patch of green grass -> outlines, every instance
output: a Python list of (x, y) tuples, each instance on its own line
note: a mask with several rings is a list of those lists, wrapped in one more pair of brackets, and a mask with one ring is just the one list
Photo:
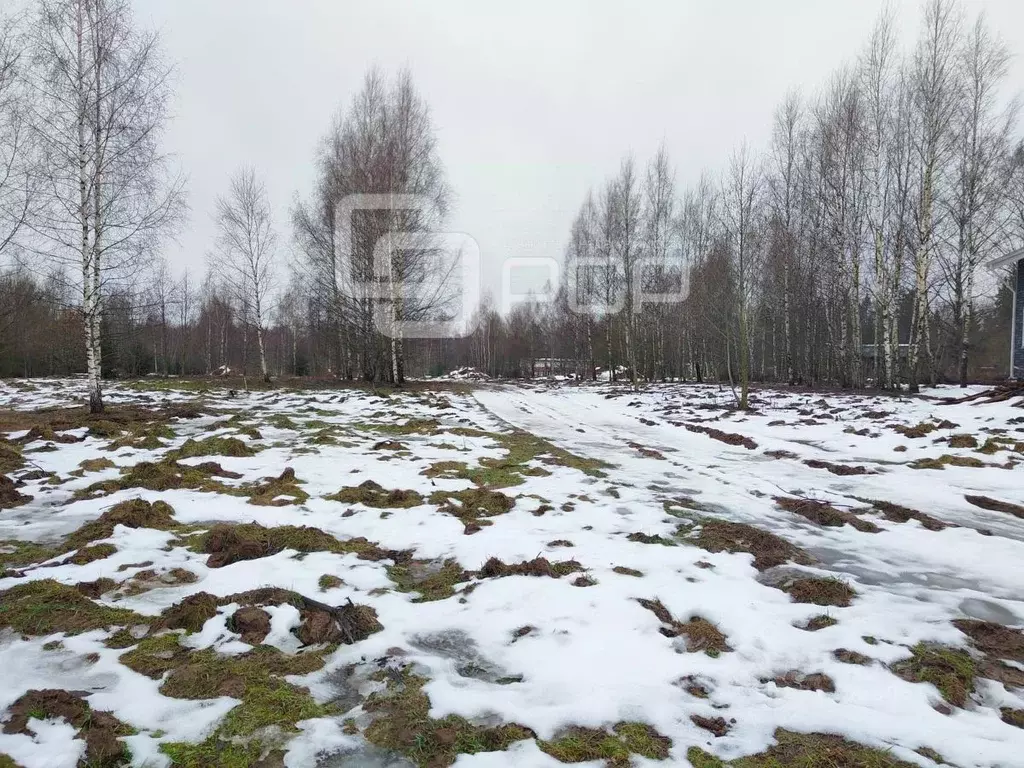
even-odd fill
[(253, 456), (261, 449), (252, 446), (248, 443), (237, 438), (228, 436), (212, 436), (199, 440), (189, 439), (179, 448), (167, 454), (168, 458), (176, 460), (187, 458), (210, 456), (247, 457)]
[(153, 679), (158, 679), (167, 672), (183, 664), (191, 652), (179, 644), (179, 634), (171, 632), (141, 639), (133, 649), (119, 657), (120, 663), (137, 672)]
[(0, 474), (4, 474), (21, 469), (26, 463), (19, 448), (15, 445), (0, 437)]
[(290, 467), (286, 467), (280, 476), (266, 479), (239, 487), (237, 493), (249, 496), (249, 504), (264, 506), (282, 506), (302, 504), (309, 499), (309, 494), (300, 487), (301, 482)]
[(113, 544), (107, 543), (88, 546), (80, 549), (73, 555), (64, 562), (78, 565), (84, 565), (102, 559), (104, 559), (115, 553), (117, 549)]
[(416, 592), (420, 595), (413, 602), (427, 602), (445, 599), (455, 595), (455, 585), (469, 580), (471, 576), (453, 558), (444, 562), (440, 569), (433, 570), (426, 561), (414, 561), (409, 563), (387, 567), (387, 575), (396, 585), (397, 592)]
[(1002, 707), (1000, 710), (1002, 721), (1018, 728), (1024, 729), (1024, 709), (1016, 709), (1009, 707)]
[(850, 586), (841, 580), (833, 577), (826, 578), (812, 577), (796, 579), (783, 585), (779, 588), (788, 593), (795, 602), (819, 605), (844, 607), (848, 606), (857, 594)]
[(363, 431), (374, 432), (387, 435), (431, 435), (438, 434), (441, 430), (440, 423), (437, 419), (423, 418), (411, 418), (400, 424), (376, 422), (358, 422), (350, 425), (354, 428)]
[(651, 535), (640, 532), (635, 532), (628, 535), (627, 539), (632, 542), (648, 544), (654, 544), (666, 546), (676, 546), (676, 542), (658, 535)]
[(498, 726), (475, 725), (458, 716), (449, 716), (442, 719), (434, 719), (429, 716), (430, 700), (421, 688), (427, 681), (405, 668), (398, 677), (379, 675), (388, 681), (385, 690), (372, 693), (364, 704), (364, 709), (375, 718), (363, 734), (367, 740), (382, 748), (403, 754), (421, 768), (439, 768), (453, 764), (459, 754), (473, 754), (484, 752), (505, 751), (514, 742), (535, 737), (532, 731), (516, 724), (505, 724)]
[(716, 519), (701, 519), (699, 530), (695, 535), (686, 534), (686, 541), (710, 552), (749, 553), (754, 556), (753, 566), (760, 571), (788, 562), (809, 565), (814, 559), (806, 552), (790, 542), (772, 533), (746, 524)]
[(322, 574), (318, 580), (318, 586), (322, 592), (324, 591), (342, 586), (345, 582), (338, 576), (331, 574)]
[(85, 459), (79, 463), (79, 468), (84, 472), (96, 472), (116, 467), (115, 463), (109, 459), (104, 457), (99, 458)]
[(306, 689), (291, 685), (281, 678), (287, 675), (307, 674), (323, 667), (324, 661), (320, 654), (308, 653), (290, 657), (271, 647), (261, 646), (241, 656), (222, 656), (209, 649), (190, 653), (185, 661), (171, 671), (159, 689), (162, 694), (173, 698), (192, 699), (207, 699), (225, 695), (241, 699), (241, 704), (228, 712), (218, 729), (218, 734), (223, 737), (243, 736), (270, 725), (276, 725), (293, 732), (296, 721), (328, 715), (331, 709), (315, 703)]
[(775, 731), (776, 744), (757, 755), (737, 759), (727, 764), (732, 768), (780, 768), (784, 766), (798, 768), (905, 768), (914, 768), (913, 764), (895, 758), (887, 751), (861, 745), (836, 735), (816, 733), (803, 734), (781, 729)]
[(481, 488), (498, 489), (513, 487), (524, 483), (527, 477), (547, 476), (552, 473), (543, 467), (530, 464), (536, 462), (548, 465), (571, 467), (593, 477), (606, 477), (604, 470), (610, 466), (604, 462), (585, 458), (560, 448), (530, 433), (519, 430), (509, 433), (496, 433), (461, 427), (448, 430), (452, 434), (468, 437), (488, 438), (499, 444), (506, 452), (502, 458), (482, 457), (474, 467), (463, 462), (445, 461), (436, 463), (422, 473), (429, 477), (457, 478), (469, 480)]
[(182, 742), (167, 742), (160, 745), (160, 751), (170, 757), (173, 765), (177, 768), (207, 768), (212, 765), (222, 768), (250, 768), (258, 762), (264, 747), (257, 741), (241, 744), (228, 741), (213, 735), (203, 742), (197, 744)]
[(438, 505), (439, 511), (454, 515), (466, 525), (466, 533), (472, 533), (491, 523), (487, 518), (507, 513), (514, 507), (515, 500), (500, 491), (483, 488), (475, 488), (457, 491), (434, 491), (429, 498), (429, 503)]
[(299, 430), (300, 426), (285, 414), (276, 414), (266, 419), (267, 423), (276, 428), (280, 429), (295, 430)]
[(123, 425), (129, 430), (115, 439), (106, 446), (106, 450), (117, 450), (126, 447), (141, 450), (158, 450), (166, 446), (164, 440), (173, 440), (177, 435), (167, 424), (157, 423), (134, 422)]
[(672, 741), (647, 724), (635, 722), (621, 722), (613, 726), (612, 733), (602, 730), (579, 727), (568, 728), (550, 741), (538, 741), (540, 748), (545, 752), (561, 762), (572, 763), (605, 760), (607, 766), (631, 766), (631, 755), (635, 754), (654, 760), (667, 760)]
[(933, 684), (948, 703), (958, 707), (964, 707), (974, 689), (974, 681), (976, 674), (976, 665), (969, 653), (962, 649), (924, 643), (919, 643), (911, 649), (912, 655), (909, 659), (897, 662), (890, 667), (899, 676), (912, 682), (925, 682)]
[(65, 539), (65, 546), (69, 548), (80, 548), (94, 541), (108, 538), (113, 535), (115, 526), (122, 525), (131, 528), (150, 528), (160, 530), (172, 530), (175, 526), (174, 509), (164, 501), (149, 502), (139, 498), (119, 502), (102, 513), (100, 517), (83, 525)]
[(57, 632), (72, 634), (115, 626), (126, 626), (149, 623), (149, 619), (129, 610), (104, 606), (87, 598), (74, 588), (59, 583), (51, 579), (44, 579), (17, 585), (0, 593), (0, 627), (9, 627), (14, 631), (29, 635), (45, 635)]
[(1003, 466), (989, 464), (975, 457), (967, 456), (959, 456), (944, 454), (936, 458), (923, 458), (909, 463), (908, 466), (914, 469), (937, 469), (941, 470), (948, 466), (976, 468), (982, 468), (990, 466)]
[(348, 504), (360, 504), (374, 508), (409, 508), (423, 504), (424, 500), (422, 495), (416, 491), (403, 489), (394, 489), (388, 490), (371, 480), (367, 480), (358, 486), (347, 486), (340, 489), (337, 493), (325, 496), (326, 499)]
[(725, 768), (725, 764), (717, 757), (706, 752), (699, 747), (693, 746), (688, 749), (686, 757), (693, 768)]
[(203, 533), (183, 539), (180, 543), (192, 551), (211, 555), (207, 565), (211, 567), (221, 567), (230, 563), (272, 555), (287, 549), (303, 552), (325, 551), (340, 554), (354, 554), (366, 560), (401, 559), (403, 553), (383, 549), (362, 537), (340, 540), (318, 528), (302, 526), (285, 526), (265, 527), (255, 523), (242, 524), (218, 524)]
[(0, 572), (7, 568), (19, 567), (45, 561), (55, 556), (59, 552), (31, 541), (9, 540), (0, 540)]
[(624, 566), (615, 566), (612, 570), (617, 574), (635, 577), (643, 577), (644, 573), (639, 570)]
[(467, 462), (446, 460), (433, 463), (427, 468), (423, 470), (420, 474), (430, 478), (453, 479), (459, 479), (468, 478), (469, 467)]

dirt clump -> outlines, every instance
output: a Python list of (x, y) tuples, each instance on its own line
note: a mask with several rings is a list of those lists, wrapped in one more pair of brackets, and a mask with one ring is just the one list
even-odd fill
[(839, 661), (844, 663), (858, 665), (868, 665), (872, 662), (871, 658), (858, 652), (843, 648), (840, 648), (833, 651), (833, 657)]
[(715, 428), (705, 427), (700, 425), (687, 423), (683, 425), (690, 432), (705, 434), (715, 440), (734, 446), (742, 446), (750, 450), (754, 450), (758, 447), (756, 442), (751, 438), (735, 433), (728, 433)]
[(765, 451), (764, 455), (773, 459), (795, 459), (799, 458), (798, 454), (784, 449), (777, 449)]
[(29, 690), (10, 706), (10, 717), (3, 727), (4, 734), (32, 734), (29, 723), (32, 718), (63, 718), (78, 730), (78, 736), (86, 742), (86, 748), (82, 763), (93, 768), (111, 768), (125, 764), (130, 756), (124, 744), (118, 740), (118, 736), (128, 735), (131, 731), (109, 712), (91, 710), (90, 706), (80, 695), (59, 689)]
[(806, 631), (818, 631), (825, 628), (836, 625), (838, 621), (832, 617), (824, 614), (820, 614), (811, 618), (804, 625), (797, 625), (797, 627)]
[(352, 643), (360, 641), (384, 628), (378, 619), (377, 612), (370, 606), (354, 604), (349, 600), (345, 605), (329, 610), (323, 610), (315, 608), (302, 612), (302, 621), (296, 633), (300, 641), (305, 645), (311, 645), (325, 643)]
[(932, 531), (941, 531), (948, 527), (956, 527), (916, 510), (900, 505), (889, 502), (877, 500), (863, 499), (861, 500), (872, 505), (872, 511), (878, 512), (887, 520), (892, 522), (905, 523), (911, 520), (916, 520), (925, 528)]
[(724, 737), (732, 727), (723, 717), (715, 717), (713, 718), (695, 714), (690, 716), (690, 720), (699, 727), (710, 732), (716, 737)]
[(25, 504), (32, 500), (33, 496), (22, 494), (18, 491), (14, 481), (5, 475), (0, 474), (0, 509), (11, 509)]
[(1000, 512), (1012, 515), (1019, 518), (1024, 519), (1024, 506), (1022, 506), (978, 495), (966, 495), (964, 499), (973, 505), (986, 510)]
[(703, 652), (712, 657), (732, 650), (728, 644), (725, 636), (713, 623), (702, 617), (695, 616), (684, 622), (673, 617), (667, 608), (660, 600), (639, 598), (637, 600), (641, 606), (654, 613), (662, 624), (658, 631), (664, 636), (669, 638), (684, 637), (687, 652)]
[[(952, 622), (958, 629), (972, 639), (973, 645), (985, 656), (976, 662), (976, 669), (978, 676), (990, 679), (1001, 683), (1008, 688), (1024, 688), (1024, 672), (1019, 668), (1019, 664), (1024, 661), (1024, 632), (998, 624), (977, 620), (960, 619)], [(1011, 665), (1014, 661), (1018, 665)]]
[(975, 437), (969, 434), (959, 434), (953, 435), (948, 439), (948, 445), (953, 448), (973, 449), (978, 447), (978, 443)]
[(847, 465), (834, 463), (816, 459), (809, 459), (802, 462), (807, 466), (818, 469), (824, 469), (835, 475), (842, 476), (865, 475), (874, 473), (863, 466), (859, 465)]
[(1024, 729), (1024, 709), (1015, 709), (1008, 707), (1002, 707), (1000, 710), (1002, 721), (1015, 727)]
[(862, 532), (877, 533), (882, 529), (870, 522), (862, 520), (850, 513), (839, 510), (827, 502), (810, 499), (787, 497), (773, 497), (776, 504), (787, 511), (807, 519), (823, 527), (840, 527), (847, 524)]
[(405, 450), (405, 446), (401, 442), (394, 440), (384, 440), (376, 443), (372, 446), (371, 450), (378, 451), (386, 450), (387, 451), (398, 451)]
[(833, 680), (827, 675), (820, 673), (803, 674), (797, 670), (791, 670), (783, 674), (761, 682), (774, 682), (776, 686), (808, 691), (823, 691), (829, 693), (835, 692), (835, 685)]
[(209, 555), (207, 567), (220, 568), (236, 562), (255, 559), (273, 555), (287, 549), (293, 549), (300, 552), (326, 551), (339, 553), (351, 551), (356, 552), (362, 559), (382, 559), (400, 554), (380, 549), (364, 539), (354, 539), (342, 542), (320, 529), (313, 527), (279, 526), (267, 528), (255, 523), (245, 524), (217, 524), (201, 536), (197, 546), (199, 551)]
[(189, 596), (167, 608), (162, 613), (157, 625), (161, 629), (183, 629), (190, 633), (201, 631), (206, 621), (217, 615), (218, 599), (214, 596), (205, 592), (199, 592)]
[(635, 577), (643, 577), (644, 573), (639, 570), (624, 566), (615, 566), (612, 570), (617, 574)]
[(228, 629), (241, 635), (241, 641), (251, 645), (260, 645), (269, 633), (271, 628), (270, 616), (264, 609), (250, 606), (238, 608), (227, 621)]
[(117, 584), (113, 579), (107, 578), (101, 578), (96, 580), (85, 582), (85, 581), (76, 583), (75, 588), (83, 595), (91, 599), (99, 599), (103, 594), (116, 588)]
[(708, 520), (702, 522), (696, 537), (687, 540), (710, 552), (744, 552), (754, 555), (753, 567), (761, 571), (789, 562), (805, 565), (812, 565), (814, 560), (809, 554), (795, 545), (776, 535), (750, 525), (720, 520)]

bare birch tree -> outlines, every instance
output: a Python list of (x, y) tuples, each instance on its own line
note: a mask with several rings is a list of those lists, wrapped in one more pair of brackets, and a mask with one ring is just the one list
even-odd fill
[(1015, 101), (1003, 109), (999, 108), (1000, 92), (1008, 72), (1009, 53), (1004, 44), (995, 37), (980, 15), (967, 33), (958, 52), (957, 63), (962, 88), (953, 120), (951, 187), (947, 201), (951, 226), (951, 245), (939, 262), (948, 292), (957, 341), (958, 375), (961, 387), (967, 384), (971, 326), (974, 313), (976, 276), (982, 261), (993, 255), (1003, 240), (1005, 208), (1004, 195), (1010, 181), (1012, 136), (1016, 125), (1017, 105)]
[(22, 50), (22, 41), (16, 33), (15, 18), (0, 18), (0, 256), (11, 245), (28, 216), (32, 199), (31, 178), (28, 171), (29, 151), (29, 131), (25, 119), (26, 107), (23, 69), (27, 64), (27, 57)]
[(30, 28), (30, 126), (40, 151), (36, 182), (46, 196), (33, 219), (33, 230), (42, 240), (39, 250), (52, 258), (77, 263), (80, 271), (90, 410), (103, 411), (101, 325), (104, 295), (112, 283), (134, 274), (181, 215), (183, 180), (170, 168), (170, 158), (160, 150), (160, 142), (168, 117), (169, 67), (162, 61), (157, 34), (136, 29), (128, 0), (41, 0)]
[(751, 357), (750, 317), (755, 289), (758, 283), (758, 269), (760, 261), (759, 222), (763, 180), (763, 171), (759, 159), (755, 158), (745, 142), (733, 154), (722, 182), (721, 201), (722, 226), (729, 246), (732, 270), (737, 294), (736, 319), (737, 323), (736, 340), (739, 366), (740, 394), (737, 406), (742, 410), (747, 410), (750, 381)]
[(232, 177), (228, 193), (217, 199), (215, 220), (217, 228), (217, 265), (221, 276), (237, 299), (242, 310), (243, 322), (255, 329), (261, 374), (265, 382), (270, 381), (266, 352), (265, 333), (267, 314), (271, 307), (269, 298), (275, 273), (274, 269), (276, 240), (271, 211), (264, 183), (258, 179), (253, 168), (243, 168)]
[(923, 34), (913, 58), (912, 69), (914, 116), (913, 146), (917, 179), (915, 214), (916, 236), (914, 255), (914, 307), (908, 356), (908, 368), (911, 392), (918, 390), (920, 357), (923, 351), (930, 375), (934, 375), (930, 334), (930, 279), (941, 209), (937, 201), (952, 146), (952, 130), (959, 99), (957, 57), (963, 13), (954, 0), (928, 0), (924, 12)]

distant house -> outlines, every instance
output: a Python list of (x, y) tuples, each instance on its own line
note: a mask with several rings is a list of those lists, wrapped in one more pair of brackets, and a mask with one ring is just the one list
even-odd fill
[(1014, 379), (1024, 379), (1024, 300), (1021, 295), (1024, 290), (1024, 269), (1021, 264), (1024, 259), (1024, 247), (988, 262), (987, 266), (994, 271), (1010, 267), (1014, 268), (1014, 275), (1011, 285), (1013, 293), (1013, 305), (1011, 329), (1011, 346), (1009, 358), (1009, 365), (1010, 377)]

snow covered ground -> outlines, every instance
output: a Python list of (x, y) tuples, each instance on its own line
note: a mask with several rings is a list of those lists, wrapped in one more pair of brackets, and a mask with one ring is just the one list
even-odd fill
[[(730, 411), (731, 395), (712, 386), (661, 385), (637, 394), (615, 385), (487, 385), (468, 391), (376, 393), (359, 390), (229, 392), (113, 387), (110, 420), (99, 422), (50, 410), (82, 402), (79, 381), (0, 382), (0, 472), (15, 482), (0, 486), (0, 696), (0, 754), (25, 767), (92, 765), (481, 766), (652, 765), (823, 766), (1024, 766), (1024, 411), (1007, 403), (943, 405), (934, 400), (774, 391), (755, 392), (752, 413)], [(67, 697), (25, 697), (28, 690), (69, 690)]]

